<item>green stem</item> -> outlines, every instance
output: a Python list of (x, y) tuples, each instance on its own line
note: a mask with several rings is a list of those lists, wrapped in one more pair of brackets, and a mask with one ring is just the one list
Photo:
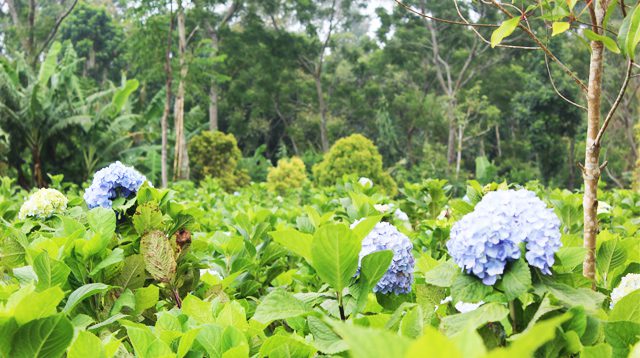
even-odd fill
[(339, 308), (340, 318), (342, 321), (346, 321), (346, 317), (345, 315), (343, 303), (342, 296), (340, 292), (336, 292), (337, 294), (338, 304)]
[(516, 315), (515, 304), (514, 306), (514, 301), (509, 301), (509, 306), (511, 323), (512, 325), (513, 333), (517, 333)]

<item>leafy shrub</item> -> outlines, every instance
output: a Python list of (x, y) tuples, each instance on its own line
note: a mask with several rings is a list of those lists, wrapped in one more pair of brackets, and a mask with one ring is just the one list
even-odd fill
[(262, 182), (266, 181), (269, 170), (273, 167), (270, 161), (263, 155), (266, 150), (266, 145), (263, 144), (257, 148), (252, 156), (243, 158), (239, 162), (239, 167), (242, 170), (247, 172), (251, 180), (255, 182)]
[(227, 134), (217, 131), (205, 131), (194, 137), (189, 143), (188, 149), (191, 162), (191, 168), (194, 179), (199, 181), (208, 176), (219, 180), (223, 188), (228, 191), (234, 190), (249, 183), (249, 177), (246, 171), (238, 168), (238, 162), (243, 157), (237, 145), (237, 142), (233, 134)]
[(390, 194), (395, 194), (396, 190), (396, 184), (389, 174), (383, 170), (382, 162), (382, 158), (375, 145), (367, 138), (359, 134), (355, 134), (348, 137), (342, 138), (335, 143), (324, 157), (323, 161), (317, 164), (313, 168), (313, 173), (316, 182), (323, 186), (334, 185), (338, 179), (347, 174), (362, 177), (370, 178), (374, 184), (383, 188)]
[(269, 189), (279, 193), (283, 193), (290, 188), (299, 188), (307, 181), (306, 168), (304, 162), (298, 157), (293, 157), (289, 159), (283, 158), (278, 161), (277, 167), (269, 169), (269, 172), (267, 178)]
[[(634, 181), (633, 185), (637, 191), (640, 191), (640, 158), (638, 158), (636, 162), (634, 177)], [(635, 128), (636, 130), (636, 140), (637, 144), (640, 144), (640, 123), (638, 124), (637, 124)]]

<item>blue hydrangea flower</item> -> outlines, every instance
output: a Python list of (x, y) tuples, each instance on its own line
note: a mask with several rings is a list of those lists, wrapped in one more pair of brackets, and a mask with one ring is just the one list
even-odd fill
[(85, 191), (84, 198), (87, 205), (90, 209), (97, 207), (111, 208), (113, 199), (120, 197), (128, 197), (136, 193), (142, 184), (147, 180), (145, 176), (132, 167), (126, 166), (118, 161), (100, 170), (95, 173), (91, 186)]
[(390, 250), (393, 252), (393, 259), (387, 271), (374, 288), (373, 291), (377, 293), (387, 294), (392, 292), (396, 294), (403, 294), (411, 292), (415, 260), (412, 254), (413, 245), (409, 238), (400, 232), (392, 225), (386, 222), (382, 222), (377, 224), (374, 228), (362, 241), (362, 248), (359, 255), (359, 266), (364, 256), (377, 251)]
[(485, 195), (472, 212), (454, 225), (451, 231), (451, 238), (447, 243), (449, 252), (459, 266), (483, 280), (486, 285), (493, 285), (503, 272), (506, 263), (520, 258), (519, 243), (526, 242), (525, 258), (530, 265), (539, 268), (544, 274), (551, 274), (550, 268), (554, 262), (554, 255), (561, 246), (560, 220), (550, 208), (532, 192), (527, 190), (507, 190), (491, 192)]

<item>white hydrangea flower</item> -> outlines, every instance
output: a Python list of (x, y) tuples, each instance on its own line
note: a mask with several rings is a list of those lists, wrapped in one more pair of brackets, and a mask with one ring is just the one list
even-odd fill
[(394, 217), (398, 220), (406, 222), (410, 221), (409, 220), (409, 218), (407, 214), (400, 209), (396, 209), (394, 213)]
[(358, 183), (362, 186), (366, 188), (370, 188), (373, 187), (373, 183), (371, 179), (364, 177), (360, 177), (358, 181)]
[(374, 207), (378, 212), (383, 213), (389, 212), (391, 208), (391, 205), (389, 204), (375, 204)]
[(470, 312), (475, 310), (481, 306), (485, 303), (484, 301), (480, 301), (476, 303), (469, 303), (460, 301), (455, 304), (455, 307), (457, 311), (461, 313), (465, 313)]
[(63, 212), (67, 208), (68, 200), (62, 193), (57, 190), (48, 188), (43, 188), (31, 195), (22, 205), (18, 214), (18, 217), (21, 221), (27, 217), (34, 217), (42, 219), (48, 218), (55, 214)]
[(633, 273), (629, 273), (622, 278), (619, 285), (611, 291), (611, 302), (610, 307), (611, 309), (624, 297), (634, 291), (640, 289), (640, 274)]

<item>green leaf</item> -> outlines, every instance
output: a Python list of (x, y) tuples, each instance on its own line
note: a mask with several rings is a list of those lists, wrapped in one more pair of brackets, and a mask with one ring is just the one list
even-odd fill
[(54, 358), (61, 357), (73, 339), (74, 330), (72, 325), (68, 318), (62, 314), (55, 315), (31, 321), (19, 328), (14, 337), (11, 355), (12, 358)]
[(640, 337), (640, 324), (626, 321), (619, 321), (617, 322), (607, 322), (604, 327), (605, 341), (611, 345), (613, 349), (613, 357), (618, 357), (623, 358), (628, 356), (630, 348), (638, 342)]
[(493, 48), (502, 42), (504, 38), (505, 38), (512, 34), (519, 24), (520, 22), (520, 17), (515, 17), (505, 21), (495, 30), (493, 32), (491, 36), (491, 47)]
[(420, 306), (416, 306), (407, 311), (400, 323), (399, 332), (403, 336), (414, 339), (422, 335), (424, 327), (423, 312)]
[(605, 282), (605, 286), (609, 287), (610, 281), (609, 276), (610, 272), (621, 266), (626, 262), (627, 258), (626, 250), (621, 246), (619, 237), (614, 239), (603, 242), (597, 252), (596, 259), (596, 267), (599, 273), (603, 278)]
[(105, 284), (99, 283), (93, 283), (84, 285), (73, 291), (69, 297), (65, 306), (62, 312), (68, 313), (72, 311), (77, 305), (85, 299), (96, 294), (105, 292), (111, 287)]
[(562, 33), (570, 29), (570, 23), (568, 22), (553, 22), (552, 25), (552, 37)]
[(621, 51), (614, 40), (604, 35), (598, 34), (586, 28), (584, 31), (585, 36), (591, 41), (602, 42), (607, 49), (612, 52), (617, 54), (621, 53)]
[(185, 314), (197, 322), (202, 323), (214, 323), (212, 302), (204, 301), (197, 297), (192, 295), (188, 295), (183, 301), (181, 310)]
[(177, 262), (176, 264), (174, 251), (168, 239), (164, 233), (160, 231), (152, 231), (145, 234), (140, 241), (140, 252), (144, 259), (146, 269), (153, 278), (161, 282), (170, 282), (175, 278)]
[(155, 306), (159, 299), (159, 289), (156, 285), (152, 285), (147, 287), (137, 289), (134, 294), (135, 296), (135, 311), (138, 315), (146, 310)]
[(321, 319), (314, 316), (308, 316), (307, 323), (310, 331), (314, 338), (314, 344), (317, 349), (323, 353), (328, 354), (336, 354), (344, 351), (348, 349), (347, 344), (325, 323)]
[(224, 330), (222, 326), (213, 324), (207, 324), (202, 327), (197, 335), (196, 339), (200, 345), (204, 348), (210, 358), (222, 357), (223, 350), (222, 346), (222, 342)]
[(253, 319), (264, 324), (268, 324), (276, 320), (286, 319), (299, 316), (308, 313), (310, 309), (307, 304), (299, 300), (290, 293), (283, 290), (275, 290), (268, 294), (257, 307)]
[(13, 339), (14, 335), (18, 328), (18, 325), (13, 317), (0, 317), (0, 337), (3, 337), (0, 340), (0, 356), (5, 357), (10, 357), (11, 350), (11, 346)]
[[(581, 358), (608, 358), (612, 357), (613, 351), (611, 345), (604, 343), (593, 346), (585, 346), (582, 351), (580, 355)], [(632, 358), (637, 358), (635, 357), (629, 357)]]
[(19, 325), (23, 325), (29, 321), (54, 315), (57, 312), (56, 307), (64, 297), (64, 292), (57, 286), (55, 286), (40, 292), (32, 292), (23, 297), (15, 307), (14, 318)]
[(51, 259), (47, 252), (43, 252), (36, 256), (33, 262), (33, 269), (38, 278), (38, 282), (36, 288), (40, 290), (52, 287), (58, 285), (63, 287), (66, 282), (71, 269), (68, 266), (62, 262)]
[(532, 327), (519, 334), (514, 335), (509, 338), (511, 344), (506, 348), (499, 348), (492, 351), (487, 355), (487, 358), (499, 358), (524, 357), (533, 356), (535, 351), (544, 344), (555, 337), (557, 327), (572, 316), (569, 314), (565, 314), (548, 320), (538, 322)]
[(183, 334), (181, 338), (178, 347), (177, 354), (177, 358), (183, 358), (190, 350), (200, 330), (199, 328), (195, 328), (197, 329), (192, 329)]
[(629, 321), (634, 322), (640, 324), (640, 288), (623, 297), (620, 301), (617, 302), (612, 310), (609, 315), (609, 321)]
[(455, 278), (451, 287), (451, 294), (454, 301), (458, 303), (460, 301), (474, 303), (482, 300), (493, 291), (493, 287), (482, 284), (482, 281), (475, 277), (464, 273), (459, 273)]
[(507, 266), (506, 272), (498, 284), (497, 287), (504, 292), (508, 300), (511, 301), (528, 291), (531, 286), (531, 273), (528, 264), (522, 258)]
[(618, 43), (622, 54), (628, 57), (633, 61), (635, 57), (635, 50), (640, 40), (640, 4), (638, 4), (630, 11), (629, 11), (622, 23), (618, 35)]
[(465, 357), (454, 342), (434, 328), (430, 326), (425, 326), (423, 335), (412, 343), (405, 356), (407, 358), (420, 358), (424, 357), (445, 358), (461, 358)]
[(381, 250), (369, 254), (363, 257), (360, 274), (362, 279), (366, 282), (366, 287), (373, 288), (386, 273), (393, 258), (393, 252), (390, 250)]
[(84, 331), (79, 331), (77, 337), (71, 345), (68, 352), (67, 357), (70, 358), (85, 358), (89, 357), (104, 358), (106, 357), (105, 352), (100, 339), (94, 335), (88, 332)]
[(546, 284), (547, 290), (567, 307), (570, 307), (578, 305), (582, 305), (587, 312), (595, 312), (600, 308), (605, 298), (603, 294), (591, 290), (586, 288), (575, 288), (561, 283), (551, 282)]
[(357, 358), (384, 357), (404, 357), (411, 344), (411, 340), (405, 337), (390, 332), (386, 330), (361, 327), (350, 324), (332, 320), (328, 322), (333, 328), (335, 332), (345, 340), (349, 347), (350, 357)]
[(460, 269), (453, 261), (449, 260), (439, 264), (431, 270), (427, 271), (424, 275), (425, 281), (430, 284), (435, 286), (442, 287), (451, 287), (456, 279), (460, 272)]
[(92, 231), (101, 235), (111, 237), (115, 231), (116, 225), (116, 221), (115, 212), (111, 209), (99, 207), (90, 210), (87, 215), (88, 224)]
[(270, 232), (269, 233), (275, 241), (290, 251), (304, 258), (308, 263), (312, 265), (311, 254), (311, 245), (313, 240), (313, 236), (309, 234), (303, 233), (293, 229), (287, 229)]
[(112, 265), (122, 262), (124, 259), (124, 253), (123, 249), (119, 248), (115, 248), (108, 256), (99, 263), (93, 269), (90, 273), (90, 276), (94, 276), (101, 270)]
[(120, 274), (115, 281), (115, 285), (123, 288), (136, 289), (142, 287), (146, 278), (145, 269), (145, 262), (143, 256), (138, 254), (139, 255), (133, 255), (126, 257)]
[(356, 239), (361, 243), (362, 241), (380, 221), (383, 217), (381, 214), (376, 216), (366, 217), (359, 222), (352, 230), (353, 233)]
[(149, 326), (128, 321), (121, 321), (122, 325), (126, 328), (128, 337), (134, 349), (136, 357), (145, 358), (151, 358), (167, 356), (172, 356), (174, 355), (169, 346), (158, 337), (154, 335)]
[(444, 317), (441, 322), (440, 328), (442, 332), (448, 336), (451, 336), (465, 329), (471, 328), (473, 329), (478, 328), (490, 322), (496, 322), (506, 318), (510, 311), (500, 303), (489, 303), (479, 307), (475, 310), (468, 312)]
[(158, 206), (155, 202), (148, 202), (138, 206), (133, 216), (132, 221), (135, 229), (138, 234), (142, 236), (148, 232), (161, 229), (162, 227), (163, 216)]
[(38, 82), (41, 87), (46, 87), (49, 80), (56, 70), (57, 64), (57, 58), (62, 48), (61, 42), (56, 41), (52, 43), (50, 48), (46, 55), (44, 60), (41, 65), (38, 76)]
[(486, 353), (486, 348), (483, 340), (479, 333), (474, 329), (466, 329), (454, 335), (450, 338), (455, 344), (465, 358), (474, 358), (483, 357)]
[(290, 357), (298, 357), (302, 358), (307, 357), (312, 357), (316, 354), (316, 349), (303, 339), (296, 335), (278, 334), (266, 339), (261, 348), (260, 349), (260, 357), (275, 357), (279, 358)]
[(127, 100), (131, 94), (138, 88), (139, 84), (137, 80), (133, 79), (131, 80), (127, 80), (126, 83), (115, 91), (111, 104), (112, 105), (110, 115), (114, 116), (121, 112)]
[(328, 224), (319, 228), (314, 236), (311, 248), (311, 254), (313, 265), (321, 279), (327, 283), (338, 292), (342, 292), (343, 288), (347, 286), (357, 271), (358, 265), (358, 256), (360, 249), (360, 243), (350, 229), (345, 224)]

